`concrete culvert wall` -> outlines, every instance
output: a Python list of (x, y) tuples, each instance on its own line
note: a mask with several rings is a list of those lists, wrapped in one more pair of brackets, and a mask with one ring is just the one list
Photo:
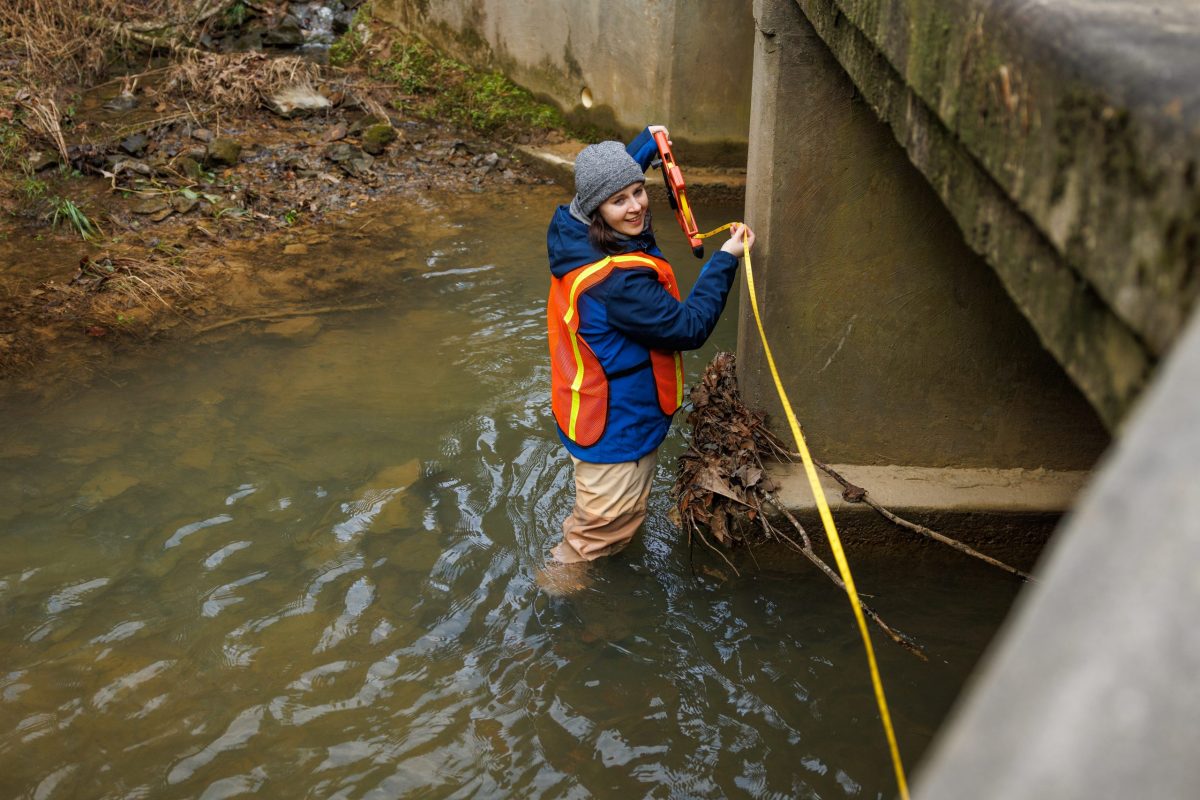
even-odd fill
[(580, 0), (517, 4), (503, 0), (382, 0), (375, 9), (378, 16), (476, 66), (499, 69), (516, 82), (555, 103), (576, 122), (627, 137), (651, 122), (668, 125), (678, 148), (695, 163), (742, 166), (746, 155), (751, 75), (752, 16), (743, 0), (713, 0), (697, 4), (663, 0), (615, 0), (603, 3)]
[[(755, 78), (747, 186), (747, 217), (761, 235), (754, 259), (758, 294), (775, 359), (812, 446), (827, 458), (854, 464), (904, 464), (937, 467), (1042, 467), (1067, 470), (1090, 468), (1109, 440), (1103, 424), (1041, 343), (986, 262), (968, 247), (955, 221), (845, 73), (793, 0), (762, 0), (756, 4)], [(781, 428), (784, 420), (744, 296), (739, 335), (739, 375), (748, 401), (773, 412)]]

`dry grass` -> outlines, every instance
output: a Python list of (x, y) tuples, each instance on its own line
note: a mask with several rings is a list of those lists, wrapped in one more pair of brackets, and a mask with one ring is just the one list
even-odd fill
[(0, 4), (0, 78), (16, 79), (20, 84), (45, 86), (70, 83), (83, 84), (100, 74), (111, 54), (128, 45), (148, 30), (156, 30), (196, 16), (215, 4), (226, 5), (225, 0), (14, 0)]
[[(166, 307), (173, 307), (173, 302), (194, 297), (198, 292), (195, 270), (188, 264), (183, 251), (169, 250), (164, 252), (154, 251), (145, 257), (105, 255), (84, 259), (70, 285), (100, 296), (92, 304), (94, 313), (108, 311), (112, 317), (117, 311), (135, 306), (148, 306), (156, 303)], [(103, 302), (103, 296), (115, 302)]]
[(222, 108), (239, 109), (251, 108), (266, 100), (272, 93), (286, 86), (297, 84), (310, 84), (320, 75), (320, 66), (298, 57), (269, 57), (261, 53), (242, 53), (226, 54), (187, 52), (168, 69), (164, 85), (165, 91), (182, 93)]

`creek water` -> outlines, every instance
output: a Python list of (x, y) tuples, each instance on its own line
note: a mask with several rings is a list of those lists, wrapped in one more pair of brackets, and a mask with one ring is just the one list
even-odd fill
[[(667, 492), (685, 434), (680, 420), (661, 453), (649, 521), (634, 547), (592, 569), (590, 586), (569, 598), (549, 597), (533, 581), (571, 504), (571, 472), (549, 414), (544, 336), (545, 224), (561, 189), (532, 187), (501, 195), (469, 197), (424, 211), (439, 224), (414, 226), (401, 208), (357, 244), (335, 239), (308, 259), (391, 259), (375, 291), (381, 307), (172, 345), (127, 357), (70, 397), (0, 400), (0, 794), (6, 797), (547, 797), (893, 797), (894, 782), (855, 627), (844, 596), (814, 569), (784, 552), (734, 553), (740, 578), (703, 547), (691, 552), (667, 518)], [(931, 656), (924, 664), (878, 636), (876, 643), (903, 754), (912, 770), (1015, 595), (1015, 582), (955, 555), (924, 549), (876, 554), (850, 552), (858, 583), (887, 621), (919, 639)], [(686, 287), (697, 271), (667, 214), (659, 212), (660, 236)], [(733, 297), (712, 343), (687, 358), (693, 377), (716, 349), (734, 347), (737, 300)], [(735, 219), (736, 209), (712, 209), (701, 222)]]

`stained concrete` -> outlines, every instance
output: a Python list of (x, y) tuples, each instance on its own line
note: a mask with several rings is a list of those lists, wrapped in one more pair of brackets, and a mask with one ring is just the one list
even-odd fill
[[(954, 219), (861, 95), (794, 1), (758, 0), (754, 7), (757, 24), (746, 218), (760, 235), (754, 257), (756, 287), (776, 363), (815, 453), (826, 460), (867, 465), (899, 464), (938, 467), (1089, 469), (1108, 442), (1107, 432), (1088, 403), (1045, 350), (986, 262), (968, 247)], [(739, 332), (738, 379), (749, 404), (768, 410), (781, 434), (784, 419), (743, 290)]]
[(1130, 3), (1074, 0), (950, 0), (941, 4), (910, 0), (795, 0), (865, 99), (888, 125), (964, 231), (967, 242), (987, 258), (1044, 343), (1113, 429), (1132, 407), (1162, 354), (1166, 353), (1200, 293), (1200, 7), (1189, 0)]
[(1098, 475), (1040, 563), (1038, 584), (1026, 587), (1011, 618), (920, 770), (913, 795), (924, 800), (1092, 800), (1096, 798), (1146, 798), (1182, 800), (1200, 795), (1200, 759), (1196, 759), (1197, 721), (1200, 717), (1200, 643), (1195, 616), (1200, 604), (1200, 481), (1200, 323), (1194, 320), (1166, 363)]
[[(697, 165), (682, 162), (687, 151), (672, 147), (685, 171), (686, 192), (690, 202), (698, 207), (709, 204), (740, 204), (744, 201), (746, 176), (744, 168)], [(574, 159), (587, 144), (573, 139), (559, 144), (518, 146), (517, 150), (523, 160), (549, 177), (570, 188), (574, 181)], [(654, 202), (666, 202), (666, 190), (660, 169), (652, 169), (647, 174), (647, 188)], [(714, 227), (718, 221), (712, 220)]]
[[(1070, 510), (1090, 476), (1090, 472), (1011, 469), (962, 469), (895, 466), (831, 465), (833, 469), (853, 484), (867, 490), (872, 500), (904, 519), (932, 529), (1024, 571), (1029, 572), (1064, 514)], [(845, 545), (852, 551), (883, 550), (913, 558), (917, 549), (947, 547), (929, 538), (896, 525), (866, 504), (844, 500), (842, 487), (823, 472), (819, 472), (823, 493)], [(801, 463), (770, 465), (769, 475), (778, 485), (778, 499), (800, 521), (816, 546), (826, 545), (822, 522)]]
[[(578, 121), (626, 139), (649, 123), (667, 124), (676, 142), (691, 150), (695, 159), (714, 165), (739, 166), (744, 163), (747, 141), (753, 20), (745, 0), (707, 0), (701, 3), (677, 0), (542, 0), (516, 3), (505, 0), (378, 0), (375, 14), (476, 66), (499, 69), (514, 81), (553, 102)], [(590, 90), (593, 106), (586, 109), (580, 100), (583, 88)]]

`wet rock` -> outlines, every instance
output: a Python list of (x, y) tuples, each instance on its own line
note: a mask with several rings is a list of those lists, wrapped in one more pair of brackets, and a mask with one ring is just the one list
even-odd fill
[(324, 141), (329, 142), (335, 142), (345, 138), (348, 133), (348, 128), (346, 124), (342, 123), (338, 123), (328, 130), (326, 132), (323, 137)]
[[(339, 165), (344, 171), (353, 176), (358, 177), (362, 177), (370, 173), (374, 161), (374, 157), (368, 154), (364, 153), (357, 157), (349, 159)], [(351, 203), (351, 208), (356, 204)]]
[(362, 136), (362, 147), (365, 152), (374, 155), (380, 155), (393, 140), (397, 139), (397, 133), (391, 125), (386, 123), (372, 125), (364, 130)]
[(286, 14), (275, 27), (268, 30), (263, 37), (263, 44), (270, 46), (298, 46), (304, 43), (305, 37), (299, 20), (294, 14)]
[(163, 195), (154, 195), (154, 196), (138, 199), (131, 204), (130, 209), (133, 213), (141, 215), (155, 215), (165, 210), (169, 213), (173, 210), (169, 200)]
[(265, 29), (261, 27), (253, 27), (236, 36), (225, 37), (221, 42), (221, 52), (252, 52), (261, 51), (266, 33)]
[(349, 135), (357, 135), (361, 133), (371, 126), (391, 123), (388, 119), (376, 114), (367, 114), (357, 120), (350, 125), (348, 131)]
[(503, 159), (495, 152), (477, 157), (473, 162), (476, 166), (476, 172), (481, 175), (486, 175), (499, 167), (503, 167)]
[(120, 143), (120, 149), (126, 153), (133, 156), (138, 156), (145, 152), (149, 140), (145, 135), (139, 133), (128, 137)]
[(124, 172), (131, 172), (148, 177), (153, 174), (153, 170), (150, 165), (142, 161), (135, 159), (121, 159), (114, 161), (111, 165), (111, 171), (113, 175), (118, 175)]
[(206, 143), (212, 141), (213, 135), (210, 131), (204, 128), (197, 128), (192, 130), (190, 134), (191, 138)]
[(334, 34), (339, 36), (347, 32), (353, 23), (354, 15), (353, 10), (347, 8), (334, 14), (332, 22), (332, 30)]
[(209, 143), (205, 154), (205, 165), (210, 166), (233, 166), (237, 164), (241, 151), (241, 145), (232, 139), (224, 138), (216, 138)]
[(172, 208), (176, 213), (183, 214), (187, 213), (195, 208), (199, 201), (197, 197), (183, 194), (173, 194), (170, 204)]
[(332, 105), (329, 99), (312, 87), (304, 84), (296, 84), (282, 89), (272, 95), (267, 102), (268, 108), (281, 116), (288, 117), (293, 117), (328, 109)]
[(325, 153), (325, 157), (336, 163), (341, 163), (349, 160), (362, 153), (358, 148), (346, 143), (339, 143), (333, 145), (326, 149)]
[(203, 168), (199, 161), (188, 155), (184, 155), (174, 162), (175, 168), (188, 178), (197, 179), (201, 177), (203, 173)]

